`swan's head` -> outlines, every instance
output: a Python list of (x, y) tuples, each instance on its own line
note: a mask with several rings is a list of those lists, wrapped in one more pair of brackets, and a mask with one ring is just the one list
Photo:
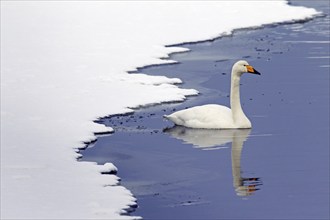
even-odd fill
[(259, 75), (261, 74), (250, 65), (249, 66), (248, 62), (244, 60), (241, 60), (237, 62), (233, 65), (232, 73), (233, 71), (233, 74), (236, 74), (240, 76), (244, 73), (250, 73)]

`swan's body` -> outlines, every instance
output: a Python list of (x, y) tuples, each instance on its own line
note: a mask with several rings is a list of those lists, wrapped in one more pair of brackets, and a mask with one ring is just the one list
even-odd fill
[(183, 126), (191, 128), (217, 129), (224, 129), (247, 128), (251, 128), (251, 124), (247, 117), (244, 114), (244, 123), (242, 122), (239, 127), (236, 124), (233, 119), (233, 115), (231, 109), (225, 106), (213, 104), (207, 104), (209, 105), (198, 106), (176, 112), (170, 115), (165, 117), (173, 122), (177, 125)]
[(233, 66), (231, 76), (231, 86), (230, 101), (231, 109), (225, 106), (213, 104), (198, 106), (176, 112), (170, 115), (163, 116), (178, 125), (193, 128), (216, 129), (228, 129), (247, 128), (251, 128), (251, 123), (244, 113), (241, 107), (240, 100), (240, 94), (239, 90), (240, 86), (240, 78), (243, 73), (248, 72), (256, 74), (260, 74), (251, 66), (245, 61), (237, 61)]

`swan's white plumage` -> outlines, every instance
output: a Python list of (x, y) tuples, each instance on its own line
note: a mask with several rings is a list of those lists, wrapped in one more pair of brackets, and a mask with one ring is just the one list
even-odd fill
[(231, 109), (225, 106), (213, 104), (207, 104), (209, 105), (198, 106), (176, 112), (170, 115), (165, 117), (174, 122), (175, 124), (187, 127), (194, 128), (217, 129), (226, 128), (230, 128), (233, 123)]
[(170, 115), (163, 116), (178, 125), (192, 128), (215, 129), (225, 129), (248, 128), (252, 128), (251, 123), (244, 113), (241, 107), (240, 100), (239, 85), (240, 87), (240, 78), (243, 73), (248, 72), (256, 74), (261, 74), (257, 71), (245, 61), (242, 60), (237, 62), (233, 65), (231, 77), (231, 109), (225, 106), (213, 104), (198, 106), (176, 112)]

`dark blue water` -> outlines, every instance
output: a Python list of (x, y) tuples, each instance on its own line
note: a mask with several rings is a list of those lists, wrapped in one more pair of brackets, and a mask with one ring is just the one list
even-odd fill
[[(139, 71), (152, 75), (163, 75), (180, 78), (185, 82), (181, 87), (198, 89), (201, 94), (182, 103), (163, 104), (137, 110), (135, 114), (102, 119), (100, 122), (115, 128), (115, 133), (109, 136), (99, 137), (95, 145), (82, 152), (83, 160), (104, 163), (111, 161), (118, 167), (123, 186), (131, 190), (138, 200), (138, 207), (132, 214), (149, 219), (329, 219), (329, 72), (330, 68), (329, 1), (298, 1), (294, 4), (311, 6), (323, 12), (324, 16), (318, 17), (308, 22), (267, 27), (261, 29), (236, 31), (234, 35), (208, 42), (184, 45), (192, 51), (188, 53), (174, 54), (170, 58), (181, 62), (177, 64), (143, 68)], [(230, 68), (237, 59), (245, 59), (263, 75), (243, 75), (241, 82), (241, 99), (245, 113), (250, 119), (254, 128), (250, 130), (240, 130), (220, 131), (188, 129), (174, 126), (170, 122), (163, 120), (162, 115), (191, 106), (209, 103), (229, 105)]]

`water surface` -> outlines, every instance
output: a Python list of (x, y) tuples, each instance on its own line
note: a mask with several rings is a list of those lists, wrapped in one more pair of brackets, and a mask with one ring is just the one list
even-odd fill
[[(190, 49), (189, 53), (172, 54), (171, 58), (180, 62), (179, 64), (143, 68), (138, 71), (152, 75), (163, 75), (180, 78), (185, 82), (181, 87), (198, 89), (201, 94), (182, 103), (164, 104), (137, 110), (134, 114), (101, 119), (101, 122), (115, 129), (115, 133), (109, 136), (99, 137), (95, 145), (82, 152), (84, 160), (97, 162), (101, 164), (111, 161), (118, 167), (122, 185), (131, 190), (138, 200), (138, 207), (132, 214), (148, 219), (329, 219), (329, 39), (329, 1), (296, 2), (300, 4), (307, 4), (324, 12), (326, 16), (319, 17), (309, 22), (266, 27), (262, 29), (236, 31), (234, 35), (208, 42), (184, 45)], [(253, 129), (239, 130), (203, 130), (174, 127), (170, 122), (163, 120), (162, 115), (191, 106), (209, 103), (229, 105), (230, 68), (237, 59), (245, 59), (260, 72), (261, 76), (245, 74), (241, 80), (241, 99), (243, 108), (253, 125)]]

